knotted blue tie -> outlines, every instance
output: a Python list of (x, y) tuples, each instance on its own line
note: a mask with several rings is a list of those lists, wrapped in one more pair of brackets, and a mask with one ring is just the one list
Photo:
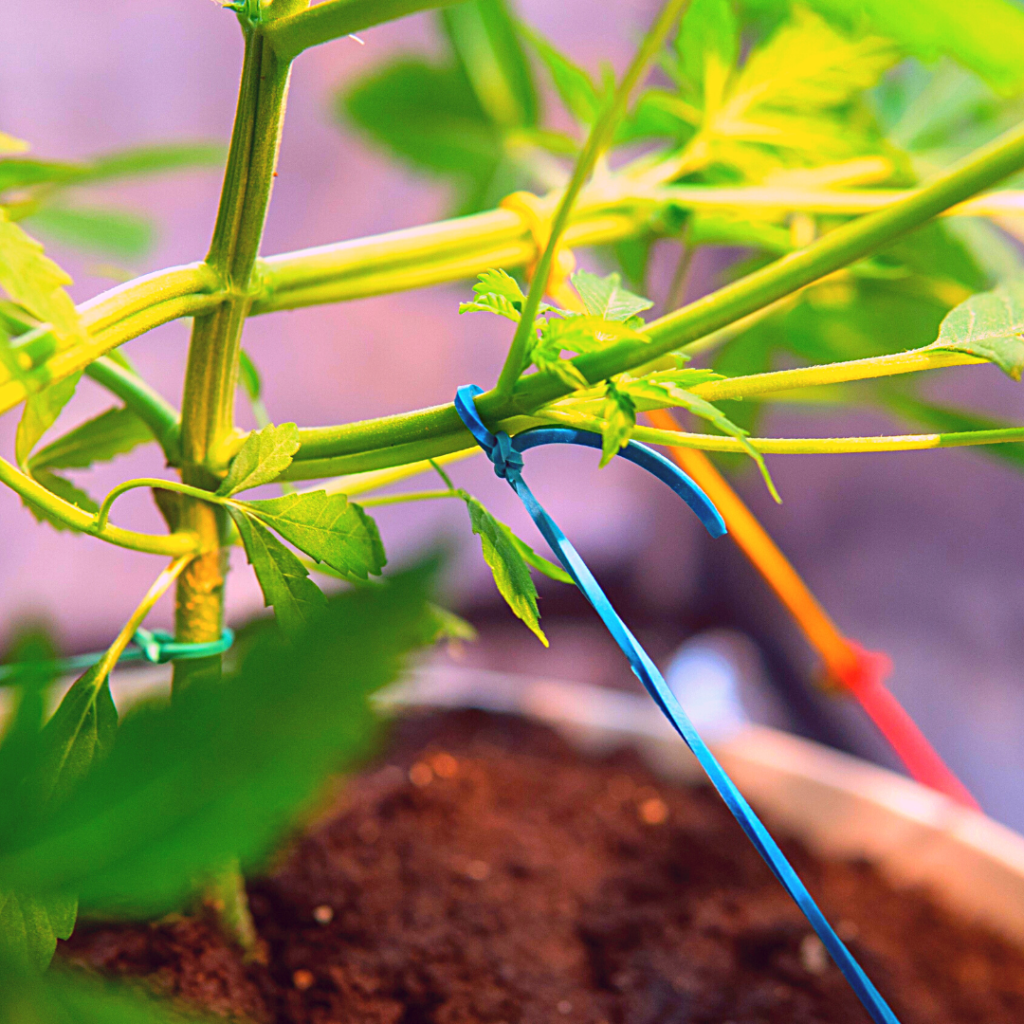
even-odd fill
[[(875, 1024), (899, 1024), (898, 1019), (827, 920), (770, 834), (696, 731), (662, 675), (610, 603), (581, 557), (531, 492), (522, 477), (524, 451), (546, 444), (561, 443), (603, 448), (600, 434), (563, 427), (537, 427), (510, 438), (507, 433), (492, 434), (479, 416), (474, 400), (483, 390), (473, 384), (458, 388), (454, 404), (461, 418), (492, 462), (496, 474), (510, 483), (553, 552), (605, 624), (648, 693), (692, 751), (723, 800), (773, 873), (797, 904), (848, 981)], [(698, 485), (663, 456), (631, 440), (617, 455), (644, 468), (663, 481), (689, 505), (714, 538), (728, 532), (720, 514)]]

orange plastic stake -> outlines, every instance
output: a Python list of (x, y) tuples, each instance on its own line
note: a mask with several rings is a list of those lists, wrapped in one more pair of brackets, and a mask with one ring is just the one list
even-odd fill
[[(869, 651), (844, 636), (764, 528), (702, 451), (670, 445), (669, 456), (698, 483), (722, 514), (731, 536), (780, 599), (822, 659), (828, 678), (854, 696), (892, 747), (913, 778), (976, 810), (979, 806), (965, 786), (948, 767), (883, 682), (891, 670), (891, 662), (885, 654)], [(664, 409), (647, 411), (648, 421), (659, 430), (681, 429), (671, 413)]]

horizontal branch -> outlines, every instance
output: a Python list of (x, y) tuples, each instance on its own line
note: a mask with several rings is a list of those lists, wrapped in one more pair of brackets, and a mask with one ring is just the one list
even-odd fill
[[(882, 210), (915, 195), (920, 190), (897, 190), (875, 189), (846, 190), (781, 187), (731, 187), (692, 185), (661, 186), (646, 193), (650, 199), (659, 203), (671, 202), (683, 208), (703, 211), (742, 212), (765, 215), (799, 212), (822, 215), (855, 216)], [(941, 211), (940, 216), (972, 216), (997, 217), (1024, 214), (1024, 190), (1003, 190), (978, 196)]]

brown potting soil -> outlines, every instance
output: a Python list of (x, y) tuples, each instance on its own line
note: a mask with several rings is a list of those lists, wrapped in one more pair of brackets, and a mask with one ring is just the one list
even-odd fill
[[(864, 1024), (868, 1019), (837, 968), (712, 791), (671, 787), (658, 779), (630, 752), (597, 761), (580, 756), (550, 731), (517, 720), (464, 712), (408, 720), (398, 728), (386, 759), (347, 785), (335, 806), (299, 839), (269, 876), (250, 885), (250, 899), (267, 963), (246, 965), (208, 920), (184, 918), (146, 926), (84, 926), (63, 949), (65, 959), (106, 972), (142, 976), (159, 991), (231, 1018), (270, 1024), (828, 1024)], [(1010, 1024), (1024, 1021), (1024, 951), (947, 914), (922, 894), (895, 890), (867, 865), (821, 861), (790, 840), (783, 847), (829, 917), (905, 1024)]]

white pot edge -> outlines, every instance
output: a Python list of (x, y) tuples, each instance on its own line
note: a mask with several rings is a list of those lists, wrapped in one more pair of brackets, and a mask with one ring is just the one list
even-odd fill
[[(900, 775), (810, 741), (766, 727), (752, 725), (726, 739), (709, 745), (754, 808), (820, 853), (844, 858), (862, 857), (879, 866), (894, 882), (924, 886), (961, 916), (984, 923), (1013, 941), (1024, 942), (1024, 837), (998, 823)], [(695, 759), (652, 702), (641, 696), (590, 685), (447, 667), (432, 667), (417, 672), (412, 678), (382, 696), (381, 704), (395, 708), (473, 708), (517, 714), (553, 727), (579, 748), (593, 753), (631, 745), (666, 779), (693, 783), (704, 777)]]

